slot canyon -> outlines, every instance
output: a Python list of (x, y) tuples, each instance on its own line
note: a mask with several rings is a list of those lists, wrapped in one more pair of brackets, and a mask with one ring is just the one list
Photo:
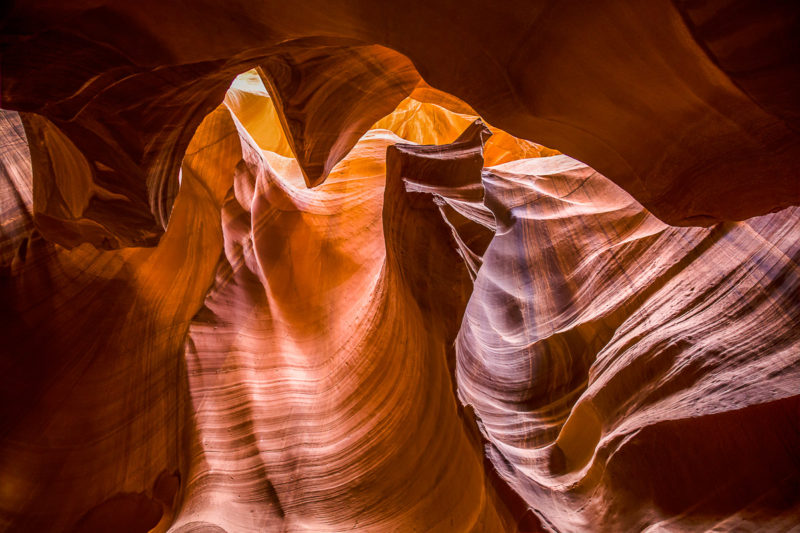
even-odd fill
[(193, 0), (11, 0), (0, 9), (0, 531), (17, 533), (482, 532), (800, 532), (800, 3), (796, 0), (425, 0)]

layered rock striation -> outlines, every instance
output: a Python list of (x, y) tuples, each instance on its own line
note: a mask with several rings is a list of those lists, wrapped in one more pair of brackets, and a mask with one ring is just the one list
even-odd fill
[(800, 186), (798, 170), (796, 6), (783, 2), (526, 3), (511, 0), (495, 4), (306, 2), (301, 5), (199, 2), (190, 9), (165, 2), (124, 3), (110, 0), (68, 6), (39, 0), (12, 5), (0, 23), (0, 339), (0, 529), (7, 531), (245, 532), (250, 531), (793, 531), (800, 522)]
[[(722, 220), (742, 220), (797, 204), (800, 198), (796, 177), (800, 139), (797, 132), (798, 71), (797, 6), (787, 1), (682, 1), (563, 3), (507, 0), (498, 5), (479, 3), (418, 2), (365, 4), (354, 0), (308, 1), (299, 6), (276, 2), (199, 2), (190, 9), (154, 0), (132, 3), (112, 0), (66, 5), (38, 0), (11, 4), (2, 22), (2, 107), (41, 114), (58, 127), (82, 155), (75, 172), (98, 188), (83, 209), (67, 218), (71, 225), (101, 226), (108, 241), (87, 234), (83, 239), (112, 247), (153, 242), (166, 222), (174, 199), (181, 156), (200, 120), (218, 104), (235, 74), (262, 64), (287, 108), (285, 117), (310, 184), (319, 182), (332, 165), (324, 150), (338, 156), (358, 138), (341, 131), (341, 114), (360, 111), (343, 122), (354, 125), (371, 113), (413, 88), (407, 58), (426, 83), (462, 99), (490, 123), (518, 137), (543, 143), (581, 160), (611, 178), (667, 224), (710, 225)], [(333, 111), (308, 91), (316, 88), (339, 93)], [(320, 116), (320, 109), (332, 129), (308, 138)], [(358, 88), (373, 96), (369, 106), (358, 104)], [(127, 225), (113, 221), (124, 213)]]

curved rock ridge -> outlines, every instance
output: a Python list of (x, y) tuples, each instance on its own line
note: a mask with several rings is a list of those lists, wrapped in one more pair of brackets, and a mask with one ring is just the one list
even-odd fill
[(605, 177), (571, 158), (560, 156), (515, 161), (484, 170), (485, 205), (493, 212), (498, 229), (485, 252), (457, 340), (458, 393), (463, 402), (474, 408), (489, 444), (488, 453), (499, 472), (556, 531), (790, 531), (800, 518), (799, 418), (800, 414), (800, 308), (797, 297), (800, 292), (800, 210), (794, 207), (774, 214), (708, 228), (678, 228), (665, 225)]
[[(4, 262), (0, 267), (0, 434), (0, 531), (148, 531), (160, 521), (169, 523), (182, 468), (188, 392), (182, 352), (190, 321), (199, 310), (211, 284), (223, 243), (219, 208), (231, 181), (207, 181), (202, 173), (185, 172), (169, 226), (157, 247), (103, 251), (86, 243), (69, 250), (47, 240), (25, 220), (31, 196), (30, 161), (18, 143), (0, 153), (5, 176), (0, 193), (3, 203)], [(2, 139), (19, 143), (20, 122), (4, 112)], [(9, 264), (5, 251), (12, 242), (15, 252)], [(5, 200), (17, 197), (17, 204)]]
[(31, 174), (30, 155), (23, 125), (18, 113), (0, 110), (0, 174), (2, 178), (0, 185), (0, 212), (3, 216), (0, 220), (0, 269), (10, 267), (21, 246), (25, 250), (24, 244), (34, 228), (32, 213), (33, 197)]
[[(354, 0), (308, 0), (298, 7), (284, 2), (235, 0), (223, 4), (202, 0), (190, 10), (155, 0), (132, 3), (116, 0), (64, 5), (47, 0), (14, 1), (1, 22), (2, 107), (41, 114), (70, 141), (81, 155), (71, 175), (47, 178), (47, 159), (34, 155), (34, 180), (59, 181), (92, 182), (97, 188), (83, 210), (68, 219), (82, 241), (108, 247), (154, 244), (166, 223), (175, 196), (180, 158), (198, 124), (221, 100), (233, 76), (259, 64), (287, 109), (283, 116), (309, 184), (316, 184), (357, 139), (369, 113), (414, 89), (414, 69), (425, 79), (419, 91), (432, 87), (460, 98), (486, 121), (519, 138), (543, 143), (589, 164), (629, 192), (652, 213), (669, 224), (709, 226), (723, 220), (742, 220), (800, 203), (800, 136), (797, 129), (798, 73), (796, 28), (800, 6), (796, 2), (743, 0), (626, 2), (615, 0), (580, 3), (512, 1), (454, 4), (440, 0), (368, 4)], [(360, 103), (354, 83), (375, 96), (367, 106)], [(33, 147), (46, 135), (36, 129), (28, 133)], [(352, 79), (336, 79), (341, 65), (348, 65)], [(127, 225), (118, 224), (115, 213), (124, 213)], [(74, 225), (94, 227), (85, 236)]]
[(333, 168), (354, 146), (375, 121), (392, 112), (402, 100), (413, 91), (420, 79), (412, 63), (404, 56), (381, 46), (369, 46), (325, 45), (313, 40), (309, 42), (292, 42), (277, 49), (273, 55), (259, 65), (258, 70), (269, 93), (276, 103), (275, 107), (292, 150), (297, 159), (308, 188), (321, 184)]
[[(34, 217), (37, 227), (51, 241), (70, 248), (86, 243), (102, 249), (157, 245), (167, 224), (178, 187), (178, 173), (182, 158), (198, 124), (221, 101), (232, 78), (247, 67), (233, 58), (229, 61), (151, 70), (126, 64), (86, 81), (76, 94), (67, 95), (23, 115), (33, 165)], [(3, 89), (13, 86), (13, 77), (3, 71)], [(3, 106), (8, 108), (11, 99), (3, 96)], [(15, 106), (25, 111), (29, 106)], [(3, 65), (7, 65), (7, 50)]]
[(453, 344), (472, 283), (450, 240), (450, 233), (429, 195), (414, 201), (403, 188), (403, 179), (424, 179), (433, 164), (440, 178), (480, 177), (482, 134), (490, 133), (479, 123), (453, 145), (428, 147), (393, 145), (400, 139), (384, 129), (367, 134), (319, 188), (305, 191), (298, 162), (258, 149), (244, 128), (221, 108), (219, 121), (200, 128), (209, 145), (236, 129), (242, 146), (234, 148), (242, 159), (233, 165), (206, 164), (210, 172), (231, 172), (235, 183), (222, 209), (225, 249), (214, 286), (190, 330), (186, 353), (195, 432), (183, 505), (171, 530), (184, 532), (220, 528), (226, 531), (406, 531), (513, 531), (516, 525), (484, 472), (483, 451), (473, 427), (461, 416), (454, 397)]
[[(421, 93), (418, 86), (409, 98), (402, 101), (394, 110), (373, 125), (373, 129), (388, 129), (404, 139), (419, 144), (446, 144), (452, 142), (472, 123), (480, 117), (471, 109), (464, 109), (465, 105), (450, 95), (428, 88)], [(484, 145), (484, 161), (487, 166), (492, 166), (517, 159), (558, 155), (557, 151), (532, 142), (517, 138), (499, 129), (487, 124), (492, 134)]]

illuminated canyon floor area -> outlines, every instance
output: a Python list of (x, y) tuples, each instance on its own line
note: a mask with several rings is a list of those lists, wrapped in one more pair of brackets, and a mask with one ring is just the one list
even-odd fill
[(519, 533), (800, 532), (800, 2), (772, 0), (422, 1), (300, 0), (296, 1), (24, 0), (0, 12), (0, 532), (26, 533), (475, 532)]

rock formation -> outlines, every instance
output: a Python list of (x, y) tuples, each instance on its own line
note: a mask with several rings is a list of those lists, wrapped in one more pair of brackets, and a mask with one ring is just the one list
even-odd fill
[(423, 531), (793, 531), (800, 526), (800, 70), (800, 9), (792, 2), (750, 0), (450, 3), (446, 2), (196, 2), (190, 7), (169, 2), (104, 0), (67, 4), (37, 0), (11, 4), (0, 23), (0, 530), (72, 532)]
[(559, 531), (619, 530), (624, 531), (787, 530), (798, 524), (800, 425), (800, 365), (798, 246), (800, 210), (792, 208), (739, 223), (723, 223), (710, 228), (675, 228), (660, 222), (606, 178), (564, 155), (506, 163), (484, 172), (485, 202), (494, 214), (498, 227), (484, 257), (457, 341), (458, 389), (464, 402), (474, 407), (490, 444), (489, 455), (514, 488)]

